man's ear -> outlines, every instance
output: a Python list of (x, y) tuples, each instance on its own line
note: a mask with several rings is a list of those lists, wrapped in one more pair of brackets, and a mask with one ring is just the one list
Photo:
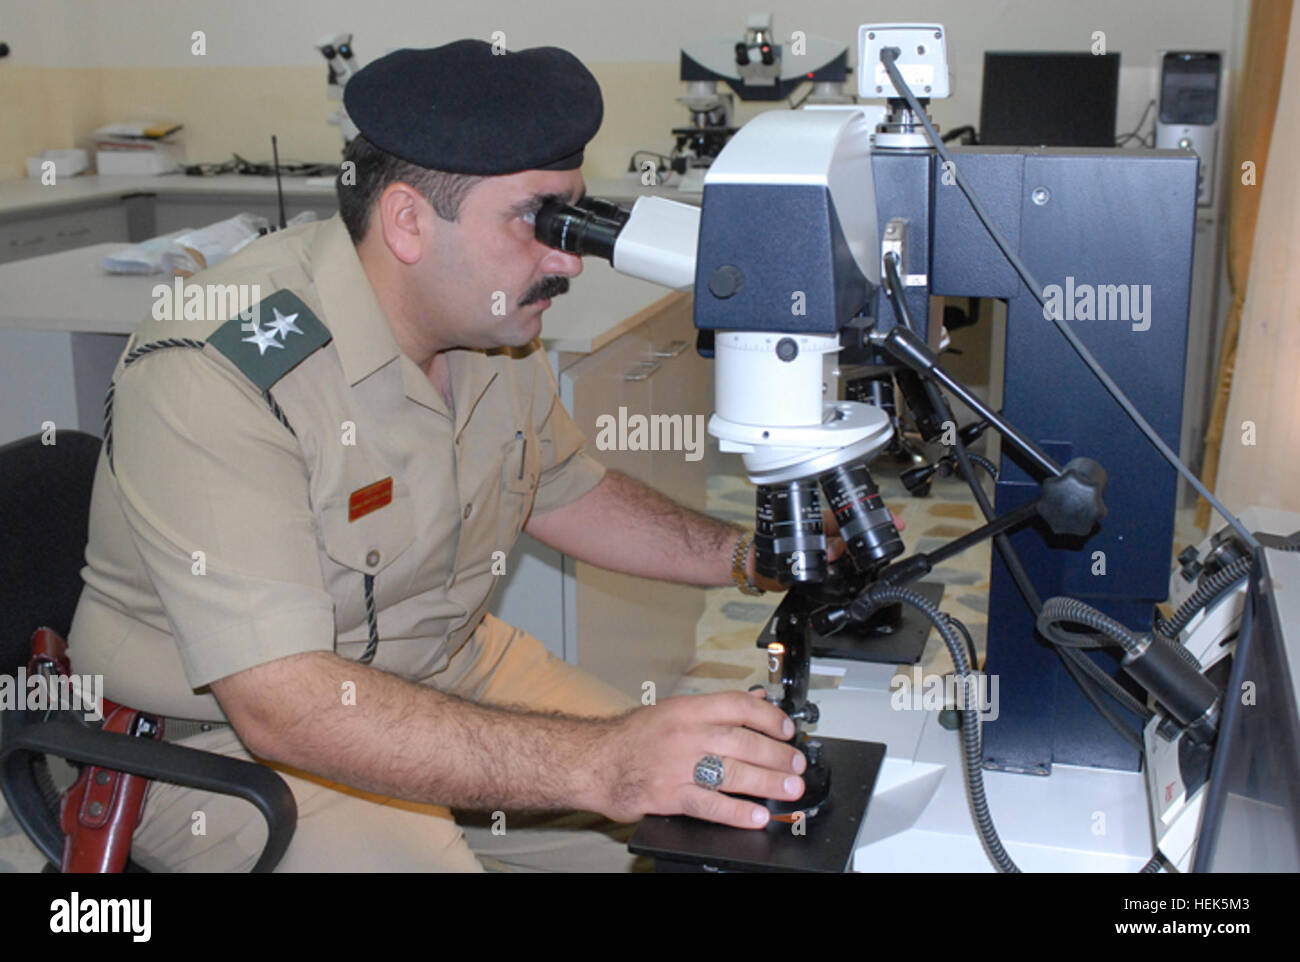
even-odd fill
[(404, 264), (415, 264), (421, 259), (432, 241), (432, 232), (435, 228), (432, 206), (425, 198), (407, 184), (398, 182), (385, 187), (376, 205), (375, 214), (384, 243), (397, 259)]

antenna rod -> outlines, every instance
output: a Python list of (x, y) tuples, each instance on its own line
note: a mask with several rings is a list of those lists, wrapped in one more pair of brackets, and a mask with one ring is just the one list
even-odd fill
[(273, 163), (276, 181), (279, 215), (279, 228), (284, 229), (286, 225), (284, 198), (282, 190), (281, 178), (278, 157), (277, 137), (273, 134), (271, 138), (272, 142), (273, 156)]

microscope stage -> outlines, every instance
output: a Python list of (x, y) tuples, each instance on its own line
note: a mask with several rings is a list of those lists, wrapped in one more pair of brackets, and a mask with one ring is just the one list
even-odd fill
[(633, 853), (654, 856), (658, 872), (691, 872), (698, 871), (823, 872), (839, 873), (848, 871), (858, 833), (886, 751), (884, 744), (831, 738), (818, 738), (831, 771), (831, 794), (817, 815), (796, 826), (773, 820), (762, 830), (747, 830), (718, 825), (683, 816), (647, 816), (638, 827), (628, 845)]

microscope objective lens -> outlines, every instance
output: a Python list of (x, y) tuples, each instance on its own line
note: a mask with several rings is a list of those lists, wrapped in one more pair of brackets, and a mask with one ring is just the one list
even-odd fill
[(821, 475), (819, 480), (835, 517), (851, 557), (862, 571), (871, 572), (906, 550), (891, 515), (884, 503), (865, 463), (859, 461), (848, 465), (841, 465)]
[(826, 574), (826, 540), (822, 523), (821, 504), (816, 481), (809, 479), (801, 479), (780, 485), (759, 486), (756, 497), (756, 533), (755, 537), (756, 567), (760, 574), (786, 584), (823, 581)]

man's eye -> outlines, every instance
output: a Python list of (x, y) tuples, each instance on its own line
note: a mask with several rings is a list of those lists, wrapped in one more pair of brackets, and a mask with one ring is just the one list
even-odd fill
[(539, 208), (532, 208), (520, 216), (525, 222), (531, 225), (534, 225), (538, 209)]

